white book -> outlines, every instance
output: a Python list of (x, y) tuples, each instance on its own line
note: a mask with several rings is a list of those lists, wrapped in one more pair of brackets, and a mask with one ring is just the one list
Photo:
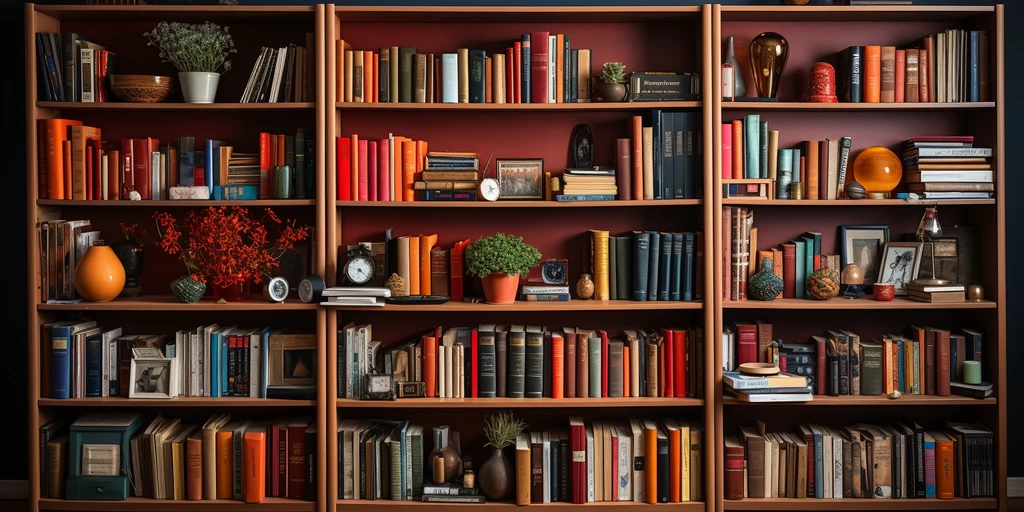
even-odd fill
[(455, 396), (453, 389), (455, 370), (453, 364), (454, 353), (453, 346), (446, 346), (444, 353), (446, 369), (445, 376), (445, 385), (447, 393), (446, 397), (451, 398)]
[(825, 428), (819, 427), (822, 433), (822, 447), (823, 461), (822, 466), (823, 488), (824, 496), (834, 496), (834, 491), (833, 487), (834, 479), (833, 450), (833, 439), (829, 431)]
[(587, 483), (587, 502), (591, 503), (595, 501), (595, 463), (594, 459), (595, 453), (595, 445), (593, 425), (586, 425), (586, 445)]
[(550, 480), (554, 477), (550, 463), (551, 441), (549, 432), (541, 432), (542, 460), (542, 503), (551, 503), (550, 488), (551, 490)]
[(447, 398), (446, 389), (446, 381), (447, 383), (446, 374), (447, 364), (445, 360), (445, 355), (446, 351), (444, 346), (439, 344), (438, 348), (437, 367), (438, 385), (437, 393), (439, 398)]
[(116, 372), (119, 371), (119, 363), (116, 357), (116, 352), (112, 353), (109, 349), (115, 339), (122, 335), (122, 328), (118, 327), (104, 332), (101, 336), (101, 397), (109, 397), (110, 385), (111, 377), (116, 376)]
[(81, 91), (81, 102), (96, 102), (96, 88), (94, 62), (95, 52), (94, 48), (80, 48), (80, 64), (79, 75)]
[(383, 287), (346, 287), (336, 286), (327, 288), (323, 291), (322, 296), (327, 297), (390, 297), (391, 293), (390, 289)]
[(441, 57), (441, 71), (442, 81), (441, 85), (442, 103), (458, 103), (458, 55), (455, 53), (444, 53)]
[(841, 433), (835, 429), (829, 428), (832, 440), (833, 480), (833, 498), (843, 498), (843, 477), (844, 479), (843, 468), (844, 463), (843, 454), (843, 437)]
[[(632, 455), (633, 461), (643, 457), (643, 426), (639, 420), (635, 419), (629, 419), (632, 439)], [(631, 483), (632, 487), (632, 501), (639, 503), (644, 503), (644, 471), (635, 464), (631, 465), (632, 473)]]
[(558, 49), (557, 46), (557, 35), (549, 35), (548, 69), (548, 103), (556, 103), (556, 57)]

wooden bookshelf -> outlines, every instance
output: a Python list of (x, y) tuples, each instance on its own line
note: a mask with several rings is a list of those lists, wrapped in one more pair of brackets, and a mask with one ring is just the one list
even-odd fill
[(213, 202), (206, 200), (168, 200), (154, 201), (150, 200), (142, 201), (118, 200), (99, 201), (91, 200), (63, 200), (37, 199), (37, 206), (63, 207), (110, 208), (130, 208), (157, 209), (183, 207), (190, 208), (213, 206), (242, 206), (252, 208), (269, 207), (273, 208), (299, 206), (316, 206), (316, 201), (312, 199), (295, 199), (281, 200), (277, 199), (251, 200), (220, 200)]
[(922, 499), (891, 500), (892, 503), (877, 503), (878, 500), (852, 499), (821, 499), (763, 498), (759, 499), (731, 500), (725, 501), (723, 510), (755, 511), (827, 511), (894, 510), (898, 511), (983, 510), (997, 509), (998, 505), (996, 498), (980, 498), (970, 499), (958, 498), (950, 500)]
[(265, 512), (313, 512), (317, 504), (310, 501), (302, 501), (277, 498), (268, 498), (256, 505), (234, 500), (184, 501), (132, 498), (122, 501), (96, 500), (66, 500), (45, 498), (38, 500), (38, 510), (117, 512), (136, 512), (141, 511), (164, 512), (177, 512), (183, 510), (199, 512), (242, 511)]
[[(337, 502), (336, 511), (341, 512), (354, 512), (366, 510), (385, 512), (397, 512), (415, 510), (432, 510), (447, 511), (452, 509), (454, 505), (443, 503), (424, 503), (412, 501), (365, 500), (343, 500)], [(592, 502), (584, 505), (599, 510), (669, 510), (675, 512), (699, 512), (705, 510), (704, 502), (691, 502), (664, 504), (653, 504), (626, 502)], [(459, 508), (468, 508), (474, 511), (488, 512), (492, 511), (515, 510), (516, 504), (507, 502), (481, 504), (459, 505)], [(542, 504), (534, 504), (528, 505), (544, 512), (573, 512), (581, 506), (563, 502)]]
[(182, 311), (262, 311), (314, 311), (318, 308), (316, 304), (306, 304), (297, 299), (288, 299), (280, 303), (273, 303), (252, 296), (248, 301), (219, 303), (210, 298), (204, 298), (195, 303), (182, 303), (172, 295), (153, 295), (135, 299), (118, 299), (108, 302), (92, 302), (84, 301), (74, 304), (36, 304), (34, 308), (40, 311)]
[(221, 398), (212, 398), (179, 396), (169, 399), (148, 399), (113, 397), (95, 398), (62, 399), (40, 398), (37, 403), (41, 407), (70, 407), (91, 408), (95, 407), (140, 408), (179, 408), (268, 407), (284, 408), (297, 407), (313, 407), (317, 405), (315, 400), (225, 397)]
[(702, 310), (704, 306), (702, 302), (660, 301), (651, 302), (618, 300), (610, 301), (582, 300), (544, 302), (518, 301), (511, 304), (500, 304), (457, 302), (448, 302), (436, 305), (424, 304), (387, 304), (383, 306), (341, 306), (327, 305), (328, 309), (343, 311), (349, 310), (370, 311), (381, 309), (385, 311), (406, 312), (417, 311), (441, 313), (446, 312), (530, 312), (563, 311), (660, 311), (687, 310)]
[(838, 310), (858, 310), (862, 309), (881, 310), (897, 309), (902, 310), (922, 310), (945, 309), (957, 310), (984, 309), (996, 309), (998, 304), (992, 301), (986, 300), (975, 302), (937, 303), (930, 303), (914, 301), (903, 297), (898, 297), (892, 301), (879, 301), (868, 295), (858, 299), (846, 299), (839, 297), (830, 300), (820, 301), (809, 299), (778, 299), (771, 301), (744, 300), (740, 301), (722, 301), (722, 308), (727, 309), (751, 309)]
[(969, 110), (992, 109), (996, 106), (994, 102), (921, 103), (824, 103), (802, 102), (724, 101), (720, 104), (723, 110), (757, 111), (812, 111), (853, 112), (882, 111), (890, 112), (897, 111), (907, 111), (911, 112), (921, 110), (933, 111), (938, 110)]
[(977, 399), (955, 395), (947, 396), (902, 394), (898, 399), (891, 399), (885, 396), (840, 396), (814, 395), (813, 401), (805, 402), (769, 402), (755, 403), (743, 401), (727, 395), (723, 395), (722, 402), (724, 406), (760, 406), (783, 407), (825, 406), (840, 407), (891, 406), (895, 407), (910, 406), (993, 406), (997, 405), (997, 398)]
[[(565, 398), (561, 399), (539, 398), (479, 398), (475, 399), (441, 398), (418, 398), (400, 399), (392, 403), (394, 407), (413, 409), (417, 408), (436, 409), (487, 409), (510, 408), (593, 408), (614, 407), (618, 408), (677, 407), (702, 407), (704, 403), (703, 399), (681, 398), (663, 398), (605, 397), (603, 398)], [(378, 402), (367, 400), (343, 399), (338, 398), (336, 403), (339, 408), (368, 408), (375, 409), (383, 406)]]
[(875, 208), (880, 207), (915, 207), (920, 208), (928, 206), (969, 206), (996, 205), (996, 199), (965, 199), (931, 200), (877, 199), (850, 200), (846, 199), (838, 200), (781, 200), (771, 199), (761, 200), (738, 197), (722, 198), (722, 205), (732, 205), (758, 207), (762, 206), (781, 207), (793, 207), (797, 208), (806, 207), (852, 208), (863, 207)]
[(258, 103), (223, 103), (201, 104), (175, 103), (139, 103), (117, 102), (103, 102), (95, 103), (36, 101), (36, 107), (43, 109), (53, 109), (69, 111), (89, 110), (108, 111), (182, 111), (186, 112), (195, 111), (269, 111), (310, 110), (315, 108), (315, 102)]
[(366, 103), (338, 102), (336, 107), (340, 110), (415, 111), (539, 111), (543, 112), (554, 111), (643, 111), (655, 108), (670, 109), (701, 109), (701, 101), (672, 101), (670, 102), (629, 102), (607, 103), (529, 103), (523, 104), (507, 103), (503, 104), (487, 103), (480, 104), (452, 103)]

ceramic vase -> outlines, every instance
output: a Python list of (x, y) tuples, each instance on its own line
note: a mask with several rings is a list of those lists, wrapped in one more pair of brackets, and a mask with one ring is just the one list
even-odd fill
[(749, 278), (748, 283), (748, 295), (756, 300), (771, 301), (776, 299), (783, 289), (783, 279), (774, 273), (774, 261), (764, 257), (761, 261), (758, 272)]
[(788, 57), (788, 42), (782, 35), (775, 32), (762, 32), (751, 41), (749, 51), (751, 71), (756, 89), (759, 98), (775, 98), (777, 94), (779, 85)]
[(293, 195), (292, 185), (293, 181), (292, 170), (291, 166), (287, 165), (279, 165), (274, 168), (274, 199), (291, 199)]
[(142, 289), (138, 281), (143, 271), (144, 265), (144, 255), (142, 247), (129, 240), (125, 239), (113, 245), (112, 248), (125, 271), (126, 279), (125, 285), (120, 295), (122, 297), (137, 297), (142, 295)]
[(584, 273), (580, 277), (576, 285), (576, 293), (578, 298), (586, 300), (593, 297), (595, 290), (595, 285), (590, 274)]
[(595, 93), (594, 100), (598, 102), (620, 102), (625, 100), (627, 95), (627, 89), (624, 83), (602, 83), (596, 88)]
[(123, 288), (126, 280), (124, 268), (111, 247), (104, 245), (92, 245), (86, 252), (76, 266), (73, 278), (74, 288), (85, 300), (93, 302), (104, 302), (111, 301), (119, 295)]
[(457, 475), (460, 462), (460, 458), (455, 448), (448, 444), (444, 444), (444, 437), (440, 428), (435, 427), (433, 431), (434, 441), (434, 448), (428, 455), (427, 460), (432, 472), (431, 478), (434, 483), (439, 485), (443, 483), (452, 481)]
[(183, 97), (186, 103), (210, 104), (214, 102), (220, 77), (220, 73), (198, 72), (179, 72), (178, 76), (182, 91)]
[(479, 469), (477, 478), (479, 486), (489, 500), (496, 501), (502, 500), (508, 496), (512, 488), (512, 481), (514, 477), (514, 469), (511, 462), (500, 449), (492, 449), (492, 454)]
[(515, 302), (520, 275), (508, 275), (504, 273), (494, 272), (481, 279), (486, 301), (493, 304), (510, 304)]
[(206, 284), (200, 281), (194, 279), (189, 275), (185, 275), (176, 279), (170, 283), (172, 294), (182, 302), (187, 303), (194, 303), (200, 300), (206, 291)]
[(734, 37), (730, 35), (727, 39), (726, 53), (724, 57), (724, 62), (732, 65), (734, 70), (733, 74), (734, 94), (734, 98), (743, 98), (746, 94), (746, 87), (742, 75), (741, 69), (735, 55), (734, 42)]

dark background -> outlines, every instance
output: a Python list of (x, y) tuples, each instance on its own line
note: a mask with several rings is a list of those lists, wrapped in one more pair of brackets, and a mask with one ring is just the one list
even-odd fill
[[(13, 63), (9, 72), (1, 73), (3, 105), (3, 138), (8, 141), (6, 181), (11, 200), (2, 202), (9, 219), (10, 249), (5, 259), (16, 280), (8, 285), (13, 294), (8, 296), (8, 324), (12, 326), (0, 352), (0, 372), (10, 391), (3, 396), (0, 408), (11, 425), (18, 426), (26, 417), (28, 406), (24, 385), (27, 379), (26, 326), (27, 304), (21, 292), (29, 287), (25, 271), (27, 252), (21, 248), (25, 241), (24, 222), (27, 207), (23, 191), (26, 185), (24, 101), (24, 4), (14, 0), (1, 0), (0, 5), (2, 48), (7, 48)], [(620, 5), (633, 3), (623, 0), (564, 0), (551, 2), (543, 0), (464, 0), (432, 1), (428, 0), (388, 1), (367, 0), (358, 4), (377, 5)], [(1011, 65), (1024, 51), (1024, 31), (1015, 30), (1011, 21), (1024, 14), (1023, 2), (1006, 2), (1006, 84), (1016, 84), (1022, 69)], [(19, 462), (27, 459), (27, 444), (16, 440), (25, 438), (16, 433), (15, 441), (7, 445), (6, 464), (0, 464), (0, 479), (27, 479), (27, 466)], [(1024, 300), (1010, 292), (1007, 296), (1007, 341), (1021, 331), (1024, 315)], [(1021, 97), (1011, 92), (1016, 88), (1006, 87), (1006, 141), (1020, 140), (1021, 127), (1013, 122), (1012, 113), (1021, 110)], [(1024, 404), (1024, 377), (1009, 376), (1009, 389), (999, 391), (1000, 399), (1008, 400), (1008, 410), (1020, 410)], [(1024, 477), (1024, 440), (1016, 436), (1009, 436), (1009, 476)], [(1011, 170), (1022, 163), (1020, 154), (1006, 152), (1006, 189), (1012, 190), (1021, 185), (1022, 177)], [(1007, 233), (1007, 254), (1019, 253), (1024, 243), (1024, 232), (1010, 228)], [(239, 0), (243, 4), (281, 5), (285, 4), (304, 5), (319, 3), (309, 0)], [(1024, 204), (1007, 200), (1006, 211), (1008, 228), (1024, 213)], [(1003, 283), (1024, 282), (1021, 268), (1009, 261)], [(965, 5), (992, 5), (992, 2), (968, 1), (919, 1), (914, 4)], [(1008, 342), (1008, 361), (1024, 361), (1024, 348)], [(781, 0), (725, 1), (718, 2), (727, 5), (742, 4), (779, 5)], [(705, 2), (646, 0), (645, 5), (691, 5)], [(72, 1), (43, 1), (39, 4), (81, 3)], [(1004, 432), (1012, 432), (1024, 426), (1014, 423)]]

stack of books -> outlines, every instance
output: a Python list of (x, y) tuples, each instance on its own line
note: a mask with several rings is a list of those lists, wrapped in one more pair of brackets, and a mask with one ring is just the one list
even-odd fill
[(415, 188), (422, 191), (422, 200), (475, 200), (477, 186), (480, 179), (478, 154), (469, 152), (428, 152), (424, 159), (423, 171), (418, 173), (422, 186), (418, 184)]
[(331, 287), (325, 289), (322, 294), (322, 300), (321, 305), (332, 306), (385, 306), (384, 299), (390, 297), (391, 293), (390, 289), (382, 287)]
[(991, 161), (992, 149), (974, 147), (974, 136), (924, 136), (911, 138), (904, 142), (903, 162), (904, 166), (903, 177), (910, 195), (917, 199), (983, 199), (992, 197), (994, 187)]
[(806, 377), (785, 373), (774, 375), (746, 375), (739, 372), (723, 372), (723, 387), (729, 394), (742, 401), (751, 402), (804, 402), (813, 400), (813, 394)]
[(907, 284), (908, 299), (915, 301), (937, 303), (965, 302), (966, 298), (964, 285), (955, 283), (951, 283), (943, 285), (929, 285), (911, 282)]
[(614, 200), (619, 191), (616, 182), (616, 170), (608, 167), (596, 166), (592, 168), (567, 168), (562, 177), (563, 185), (561, 194), (556, 198), (560, 201), (577, 201)]

